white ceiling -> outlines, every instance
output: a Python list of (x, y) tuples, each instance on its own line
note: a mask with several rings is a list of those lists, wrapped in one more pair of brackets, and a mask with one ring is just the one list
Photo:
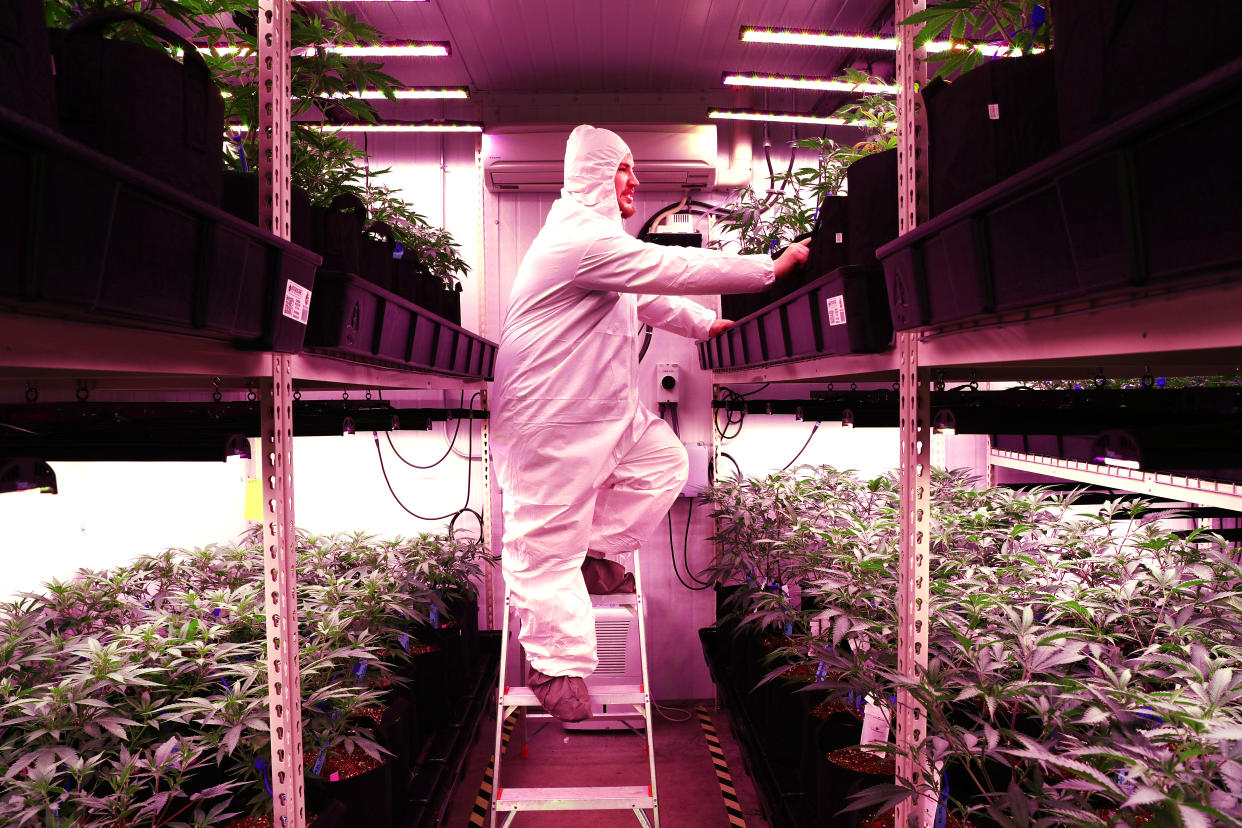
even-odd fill
[[(496, 0), (431, 0), (427, 2), (345, 2), (340, 4), (383, 32), (384, 39), (449, 41), (453, 54), (444, 58), (388, 58), (384, 69), (409, 86), (469, 86), (470, 102), (382, 102), (380, 112), (388, 120), (417, 120), (436, 117), (482, 120), (488, 125), (572, 119), (576, 111), (602, 122), (666, 121), (705, 122), (707, 107), (764, 105), (764, 92), (741, 92), (721, 86), (723, 71), (763, 72), (804, 75), (835, 75), (843, 65), (866, 66), (873, 60), (876, 73), (892, 76), (892, 55), (807, 47), (740, 43), (739, 28), (750, 25), (866, 33), (891, 30), (893, 0)], [(839, 95), (769, 91), (766, 102), (768, 108), (828, 114), (842, 101)]]

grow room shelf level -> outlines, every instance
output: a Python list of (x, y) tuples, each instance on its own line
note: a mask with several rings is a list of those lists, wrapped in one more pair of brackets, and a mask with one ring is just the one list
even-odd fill
[[(225, 341), (164, 331), (0, 312), (0, 376), (22, 381), (46, 377), (94, 378), (98, 387), (131, 390), (211, 389), (211, 378), (221, 377), (225, 388), (244, 389), (246, 381), (271, 375), (269, 352), (238, 350)], [(368, 364), (332, 356), (303, 353), (291, 356), (293, 375), (300, 386), (420, 389), (482, 389), (484, 381)]]
[(988, 452), (988, 464), (1051, 476), (1074, 481), (1205, 506), (1212, 506), (1242, 512), (1242, 484), (1116, 467), (994, 449)]
[[(1176, 375), (1234, 373), (1242, 363), (1242, 325), (1236, 309), (1242, 305), (1242, 282), (1236, 274), (1229, 279), (1187, 288), (1168, 286), (1151, 288), (1122, 300), (1114, 296), (1107, 304), (1086, 300), (982, 318), (948, 327), (920, 329), (919, 367), (945, 369), (947, 379), (965, 379), (971, 373), (980, 380), (1010, 380), (1093, 376), (1101, 369), (1109, 376)], [(896, 352), (811, 358), (714, 372), (715, 383), (810, 381), (822, 379), (889, 380), (897, 378)]]

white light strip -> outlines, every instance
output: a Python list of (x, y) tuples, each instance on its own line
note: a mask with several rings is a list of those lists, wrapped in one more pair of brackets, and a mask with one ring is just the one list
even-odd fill
[[(469, 99), (469, 93), (467, 88), (459, 87), (451, 88), (399, 88), (393, 90), (395, 99), (400, 100), (441, 99)], [(383, 93), (378, 90), (364, 90), (360, 92), (336, 93), (320, 96), (326, 99), (387, 99)], [(225, 98), (232, 97), (232, 92), (223, 89), (220, 94)], [(295, 95), (294, 100), (298, 99)]]
[(708, 117), (714, 119), (723, 119), (811, 124), (848, 125), (844, 119), (834, 117), (809, 115), (794, 113), (769, 112), (742, 110), (727, 110), (713, 109), (708, 111)]
[[(350, 57), (371, 56), (396, 57), (442, 57), (451, 55), (451, 48), (449, 42), (398, 42), (350, 46), (324, 46), (322, 51)], [(255, 53), (247, 46), (229, 45), (197, 46), (197, 52), (206, 55), (220, 55), (237, 54), (244, 57), (253, 57)], [(320, 47), (311, 46), (292, 50), (291, 55), (312, 57), (316, 55)]]
[[(399, 100), (424, 99), (465, 99), (469, 97), (468, 89), (460, 86), (450, 88), (399, 88), (393, 90), (395, 98)], [(338, 99), (352, 98), (371, 99), (386, 99), (385, 95), (379, 90), (368, 89), (360, 92), (334, 93), (323, 97)]]
[[(333, 124), (317, 122), (294, 122), (315, 131), (332, 133), (343, 132), (356, 133), (360, 132), (375, 133), (423, 133), (427, 132), (448, 133), (480, 133), (484, 130), (481, 124), (465, 122), (391, 122), (372, 124)], [(228, 131), (237, 134), (244, 134), (248, 131), (246, 127), (238, 125), (228, 125)]]
[(742, 27), (738, 38), (743, 42), (766, 43), (793, 45), (805, 45), (887, 51), (896, 51), (896, 39), (875, 36), (840, 34), (811, 30), (780, 29), (761, 27)]
[(724, 73), (722, 80), (725, 85), (776, 88), (822, 90), (896, 95), (899, 91), (899, 87), (885, 84), (863, 83), (855, 84), (843, 81), (812, 77), (750, 74), (740, 73)]
[[(411, 42), (409, 43), (384, 43), (372, 45), (342, 46), (322, 46), (324, 52), (353, 57), (372, 56), (397, 57), (406, 56), (420, 56), (424, 57), (447, 56), (451, 54), (449, 42)], [(309, 47), (304, 51), (307, 56), (316, 55), (318, 47)]]
[[(738, 38), (743, 42), (846, 48), (879, 51), (896, 51), (897, 42), (896, 38), (843, 34), (812, 30), (782, 29), (755, 27), (742, 27)], [(990, 56), (1019, 56), (1022, 52), (1004, 45), (977, 43), (973, 47), (983, 54)], [(928, 53), (942, 52), (954, 48), (964, 48), (964, 44), (945, 41), (932, 41), (924, 45)], [(1043, 49), (1035, 48), (1032, 53), (1041, 53)]]

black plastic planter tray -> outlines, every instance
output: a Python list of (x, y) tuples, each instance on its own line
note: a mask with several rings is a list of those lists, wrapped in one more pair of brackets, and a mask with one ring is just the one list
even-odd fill
[(0, 301), (16, 312), (120, 322), (233, 341), (240, 347), (295, 353), (301, 350), (319, 256), (172, 188), (15, 113), (0, 108), (0, 181), (5, 182), (5, 198), (0, 201), (0, 248), (7, 252), (0, 269)]
[(891, 298), (893, 326), (898, 330), (960, 321), (978, 315), (1126, 292), (1136, 285), (1239, 272), (1242, 267), (1242, 169), (1234, 159), (1235, 136), (1242, 127), (1242, 60), (1238, 60), (1072, 145), (954, 207), (878, 250)]
[(710, 370), (722, 370), (810, 357), (883, 351), (890, 346), (892, 330), (884, 279), (880, 267), (872, 265), (843, 266), (742, 319), (720, 336), (698, 343), (701, 366)]
[(487, 380), (492, 379), (496, 350), (495, 345), (381, 287), (350, 273), (320, 270), (317, 278), (315, 300), (312, 305), (306, 339), (307, 348), (401, 367)]

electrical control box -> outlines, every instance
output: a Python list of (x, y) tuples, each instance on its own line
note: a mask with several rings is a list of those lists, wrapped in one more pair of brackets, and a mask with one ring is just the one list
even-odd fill
[(677, 403), (680, 398), (680, 384), (681, 380), (679, 366), (675, 363), (657, 363), (656, 378), (657, 385), (656, 392), (656, 403)]

